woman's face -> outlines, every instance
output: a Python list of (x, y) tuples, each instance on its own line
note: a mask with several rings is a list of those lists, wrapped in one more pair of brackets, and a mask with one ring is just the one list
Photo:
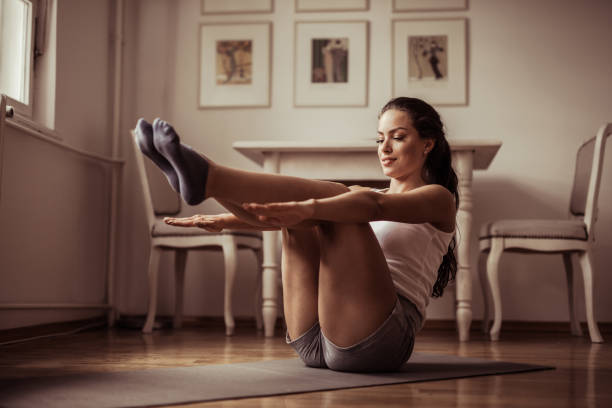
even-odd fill
[(421, 181), (421, 172), (426, 158), (426, 154), (433, 148), (434, 143), (432, 139), (422, 139), (412, 124), (412, 120), (410, 116), (407, 112), (392, 109), (384, 112), (379, 119), (377, 144), (378, 142), (378, 154), (383, 172), (388, 177), (400, 180), (407, 180), (416, 178)]

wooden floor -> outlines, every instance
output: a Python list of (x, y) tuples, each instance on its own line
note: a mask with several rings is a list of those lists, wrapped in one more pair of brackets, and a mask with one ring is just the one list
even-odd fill
[[(458, 343), (454, 331), (424, 330), (417, 339), (414, 351), (494, 359), (555, 366), (556, 370), (527, 373), (332, 391), (185, 405), (191, 407), (402, 407), (591, 407), (612, 407), (612, 345), (608, 343), (593, 345), (585, 337), (577, 338), (565, 333), (502, 333), (502, 341), (495, 343), (488, 342), (479, 332), (472, 332), (472, 340), (466, 343)], [(143, 335), (136, 330), (118, 329), (109, 330), (99, 329), (68, 336), (39, 340), (0, 347), (0, 381), (7, 378), (101, 371), (113, 371), (254, 361), (294, 357), (293, 351), (286, 345), (280, 334), (273, 338), (265, 338), (251, 329), (239, 328), (235, 336), (225, 338), (222, 328), (186, 328), (179, 330), (156, 331), (151, 335)]]

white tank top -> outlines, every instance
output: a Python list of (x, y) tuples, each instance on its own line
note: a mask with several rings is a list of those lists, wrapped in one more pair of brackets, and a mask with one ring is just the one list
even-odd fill
[(389, 269), (398, 294), (413, 302), (422, 317), (423, 324), (425, 322), (426, 310), (443, 256), (447, 253), (449, 244), (455, 232), (447, 233), (439, 230), (429, 223), (413, 224), (388, 221), (374, 221), (369, 223), (378, 240), (388, 264)]

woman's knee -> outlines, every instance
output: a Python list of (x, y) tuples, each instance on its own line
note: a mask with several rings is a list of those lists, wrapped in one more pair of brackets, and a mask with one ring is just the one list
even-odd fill
[(349, 223), (327, 222), (319, 224), (319, 239), (323, 242), (337, 240), (339, 236), (344, 238), (351, 237), (351, 239), (356, 239), (363, 235), (371, 235), (372, 231), (368, 223)]
[(282, 236), (283, 244), (294, 245), (300, 246), (306, 244), (317, 241), (317, 236), (315, 228), (282, 228)]
[(296, 255), (300, 258), (308, 257), (313, 262), (319, 263), (319, 241), (318, 234), (315, 228), (294, 229), (282, 228), (282, 242), (283, 252), (287, 257), (294, 258)]

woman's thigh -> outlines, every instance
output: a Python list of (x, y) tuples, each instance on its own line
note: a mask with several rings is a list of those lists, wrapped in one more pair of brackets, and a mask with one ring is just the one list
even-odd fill
[(326, 338), (339, 347), (349, 347), (364, 339), (377, 330), (387, 319), (393, 310), (397, 300), (396, 290), (392, 281), (385, 257), (371, 228), (367, 223), (356, 224), (344, 223), (326, 223), (319, 226), (320, 258), (318, 296), (318, 310), (321, 329)]
[(319, 254), (319, 244), (317, 234), (314, 228), (308, 229), (282, 229), (282, 274), (284, 314), (289, 337), (295, 340), (316, 324), (318, 320), (318, 272), (320, 259)]

